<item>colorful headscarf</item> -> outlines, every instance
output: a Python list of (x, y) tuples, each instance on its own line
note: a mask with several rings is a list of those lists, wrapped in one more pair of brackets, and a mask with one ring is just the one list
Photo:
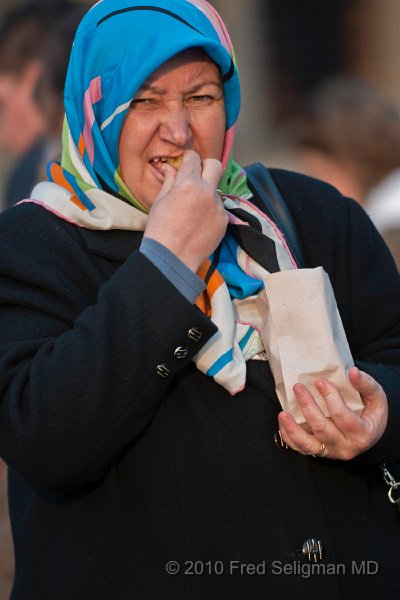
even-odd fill
[(196, 304), (217, 324), (219, 331), (202, 349), (195, 359), (198, 368), (234, 394), (244, 387), (246, 376), (246, 360), (260, 355), (263, 349), (261, 330), (262, 318), (256, 300), (268, 272), (294, 268), (294, 262), (279, 231), (249, 200), (251, 196), (244, 171), (232, 160), (232, 148), (240, 104), (240, 87), (235, 57), (229, 35), (221, 18), (213, 7), (204, 0), (153, 0), (145, 6), (134, 0), (101, 0), (85, 16), (78, 29), (71, 54), (65, 89), (65, 105), (66, 115), (63, 133), (63, 149), (61, 165), (53, 161), (48, 168), (49, 182), (40, 183), (33, 191), (32, 199), (63, 218), (79, 226), (91, 229), (127, 229), (141, 231), (145, 229), (147, 212), (134, 197), (120, 176), (118, 149), (118, 140), (127, 111), (134, 96), (145, 80), (164, 63), (183, 50), (194, 47), (201, 47), (220, 68), (224, 90), (227, 126), (222, 159), (224, 174), (219, 187), (225, 195), (223, 204), (230, 214), (230, 225), (221, 246), (199, 272), (207, 283), (207, 290)]

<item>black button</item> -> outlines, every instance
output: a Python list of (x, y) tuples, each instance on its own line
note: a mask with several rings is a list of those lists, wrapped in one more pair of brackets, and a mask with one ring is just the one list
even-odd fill
[(309, 562), (317, 563), (322, 561), (324, 556), (324, 549), (322, 544), (320, 540), (315, 538), (308, 538), (304, 543), (302, 549), (302, 553), (304, 557), (306, 557)]
[(160, 377), (165, 378), (169, 376), (170, 374), (170, 370), (167, 366), (166, 364), (159, 364), (156, 368), (156, 372)]
[(187, 357), (188, 353), (188, 349), (181, 346), (180, 346), (176, 348), (174, 352), (174, 357), (177, 359), (183, 359)]
[(197, 328), (191, 328), (188, 333), (188, 339), (195, 342), (199, 342), (202, 338), (203, 334), (202, 335), (202, 331)]

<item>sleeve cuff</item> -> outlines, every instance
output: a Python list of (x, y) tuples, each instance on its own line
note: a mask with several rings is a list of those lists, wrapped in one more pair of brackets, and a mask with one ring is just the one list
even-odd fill
[(187, 300), (193, 304), (206, 287), (203, 281), (166, 247), (158, 242), (150, 238), (143, 238), (139, 251), (146, 256), (177, 289)]

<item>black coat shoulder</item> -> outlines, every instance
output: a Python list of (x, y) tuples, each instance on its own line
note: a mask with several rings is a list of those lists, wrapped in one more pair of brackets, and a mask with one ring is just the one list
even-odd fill
[(345, 197), (333, 186), (320, 180), (302, 174), (281, 169), (270, 169), (271, 174), (291, 214), (305, 249), (307, 262), (310, 267), (323, 265), (332, 279), (341, 278), (338, 269), (343, 275), (346, 267), (356, 267), (368, 263), (380, 264), (380, 268), (392, 279), (396, 279), (397, 270), (389, 250), (364, 209), (353, 199)]

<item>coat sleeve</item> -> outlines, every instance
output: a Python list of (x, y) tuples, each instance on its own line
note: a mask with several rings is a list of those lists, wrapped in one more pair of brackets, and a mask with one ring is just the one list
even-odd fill
[(348, 249), (349, 259), (348, 284), (350, 288), (351, 329), (352, 349), (356, 365), (371, 375), (381, 384), (387, 395), (389, 406), (389, 414), (388, 425), (382, 438), (376, 445), (356, 459), (359, 462), (378, 464), (383, 461), (400, 460), (400, 277), (390, 252), (367, 215), (356, 203), (348, 203), (349, 219), (349, 242)]
[[(42, 489), (71, 488), (85, 485), (101, 478), (114, 458), (148, 426), (158, 406), (165, 396), (173, 376), (187, 366), (193, 356), (215, 331), (215, 326), (195, 307), (190, 304), (147, 258), (135, 250), (106, 282), (97, 287), (93, 267), (72, 232), (75, 228), (68, 224), (58, 225), (58, 220), (51, 215), (41, 218), (41, 228), (28, 220), (18, 227), (13, 219), (0, 223), (0, 453), (7, 463), (28, 481)], [(158, 364), (166, 364), (171, 374), (165, 380), (155, 372)], [(194, 327), (204, 334), (200, 342), (189, 340), (188, 333)], [(187, 358), (175, 358), (174, 351), (179, 345), (188, 349)]]

